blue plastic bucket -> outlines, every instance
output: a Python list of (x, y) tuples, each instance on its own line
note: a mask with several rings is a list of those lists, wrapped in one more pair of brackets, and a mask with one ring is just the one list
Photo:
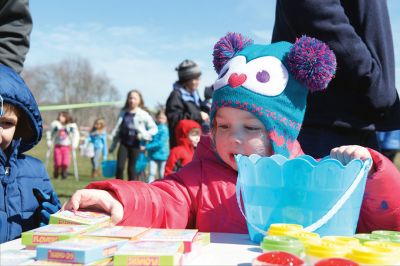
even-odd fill
[(117, 161), (115, 160), (106, 160), (101, 163), (102, 173), (104, 177), (109, 178), (114, 178), (116, 175), (116, 171)]
[[(236, 160), (238, 167), (238, 178), (236, 188), (237, 199), (240, 208), (246, 219), (251, 240), (259, 243), (267, 233), (269, 226), (274, 223), (284, 223), (299, 224), (303, 226), (305, 230), (315, 232), (322, 236), (331, 235), (351, 236), (355, 233), (364, 192), (367, 174), (371, 164), (370, 159), (364, 163), (360, 160), (354, 160), (343, 166), (337, 159), (325, 158), (317, 162), (311, 156), (301, 156), (290, 160), (280, 155), (274, 155), (270, 157), (261, 157), (257, 155), (246, 156), (236, 155)], [(240, 194), (243, 199), (244, 213), (240, 203)]]

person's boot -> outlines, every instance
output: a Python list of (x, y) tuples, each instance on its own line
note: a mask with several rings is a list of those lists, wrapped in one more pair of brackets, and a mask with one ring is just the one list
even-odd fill
[(64, 167), (63, 166), (61, 174), (62, 178), (62, 179), (66, 179), (68, 175), (67, 169), (68, 168)]
[(97, 169), (93, 169), (92, 171), (91, 178), (95, 178), (98, 177), (99, 172), (98, 171)]
[(56, 179), (57, 179), (59, 174), (59, 170), (58, 167), (54, 167), (53, 178)]

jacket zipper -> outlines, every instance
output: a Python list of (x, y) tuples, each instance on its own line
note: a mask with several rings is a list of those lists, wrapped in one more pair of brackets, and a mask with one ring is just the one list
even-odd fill
[[(6, 186), (4, 188), (4, 208), (6, 209), (4, 209), (7, 216), (8, 212), (7, 207), (7, 183)], [(9, 224), (7, 222), (5, 226), (7, 228), (5, 228), (6, 230), (5, 235), (5, 239), (8, 239), (9, 228)], [(5, 173), (4, 171), (5, 176), (9, 176), (10, 172), (10, 167), (8, 166), (5, 167)]]

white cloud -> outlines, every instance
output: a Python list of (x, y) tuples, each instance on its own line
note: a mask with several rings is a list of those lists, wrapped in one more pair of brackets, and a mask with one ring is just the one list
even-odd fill
[(190, 58), (198, 62), (203, 72), (200, 91), (202, 95), (204, 86), (211, 84), (216, 76), (212, 68), (211, 60), (212, 46), (217, 38), (204, 36), (197, 39), (184, 36), (172, 44), (165, 44), (171, 42), (159, 42), (169, 37), (156, 34), (156, 30), (149, 30), (145, 28), (135, 26), (129, 27), (106, 27), (100, 24), (85, 24), (81, 25), (69, 24), (63, 27), (35, 30), (31, 37), (31, 48), (27, 57), (26, 66), (49, 63), (56, 63), (65, 58), (80, 57), (88, 59), (96, 71), (104, 73), (111, 79), (113, 84), (119, 89), (122, 99), (125, 97), (127, 91), (134, 88), (141, 90), (148, 106), (152, 108), (156, 104), (165, 102), (170, 92), (177, 75), (174, 69), (182, 59)]

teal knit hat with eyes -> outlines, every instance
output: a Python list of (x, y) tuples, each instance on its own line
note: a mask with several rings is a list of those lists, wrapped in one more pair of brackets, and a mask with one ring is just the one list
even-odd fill
[(325, 89), (335, 73), (336, 67), (336, 59), (334, 54), (327, 45), (316, 39), (303, 36), (294, 43), (282, 42), (265, 45), (257, 44), (238, 33), (228, 33), (215, 44), (213, 56), (214, 67), (219, 76), (214, 84), (214, 90), (210, 117), (212, 126), (217, 110), (221, 107), (230, 107), (248, 111), (262, 121), (268, 133), (274, 152), (289, 157), (293, 145), (298, 136), (304, 116), (308, 91), (316, 91)]

